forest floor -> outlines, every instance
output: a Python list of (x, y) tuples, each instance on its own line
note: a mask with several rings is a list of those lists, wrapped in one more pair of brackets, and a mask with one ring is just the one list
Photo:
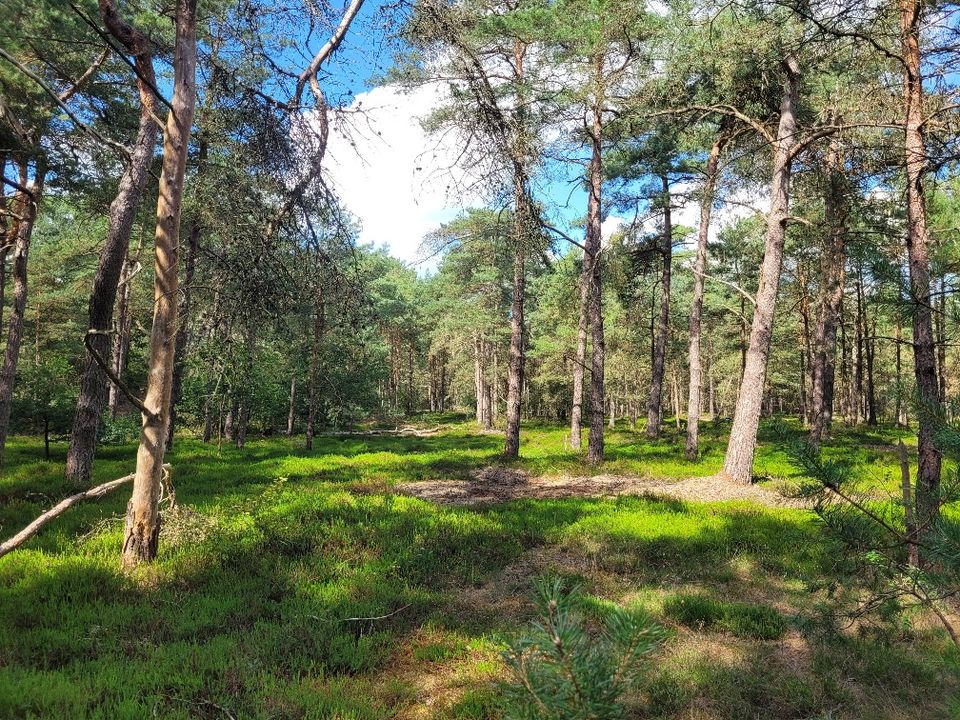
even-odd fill
[[(757, 485), (731, 491), (710, 478), (720, 470), (726, 426), (706, 426), (703, 457), (694, 464), (683, 459), (683, 438), (672, 429), (656, 443), (622, 425), (607, 434), (608, 462), (594, 469), (566, 448), (564, 427), (525, 424), (522, 461), (498, 463), (502, 435), (477, 432), (460, 418), (430, 416), (419, 425), (439, 432), (324, 435), (310, 454), (299, 439), (262, 439), (239, 450), (179, 438), (170, 456), (180, 507), (165, 518), (158, 563), (130, 576), (118, 571), (125, 491), (70, 511), (18, 551), (0, 559), (0, 718), (496, 718), (505, 641), (526, 629), (533, 614), (532, 582), (547, 573), (581, 586), (588, 620), (600, 620), (615, 604), (642, 607), (671, 631), (630, 698), (632, 716), (677, 720), (960, 718), (960, 654), (930, 617), (914, 613), (890, 622), (843, 619), (853, 600), (841, 584), (840, 555), (810, 512), (782, 495), (798, 482), (784, 449), (795, 428), (764, 426), (756, 465)], [(48, 461), (37, 438), (15, 438), (0, 478), (0, 536), (8, 537), (71, 489), (61, 479), (65, 447), (58, 443)], [(893, 429), (841, 429), (825, 452), (855, 464), (868, 494), (895, 494), (899, 477)], [(133, 445), (103, 447), (94, 479), (99, 483), (131, 471)]]
[(699, 502), (710, 502), (732, 500), (747, 500), (769, 507), (800, 507), (802, 503), (786, 494), (758, 485), (734, 485), (717, 475), (674, 480), (632, 475), (550, 476), (533, 476), (521, 470), (494, 465), (474, 472), (469, 480), (438, 479), (397, 484), (396, 490), (422, 499), (449, 505), (476, 505), (506, 502), (522, 499), (543, 499), (609, 497), (632, 495), (666, 497)]

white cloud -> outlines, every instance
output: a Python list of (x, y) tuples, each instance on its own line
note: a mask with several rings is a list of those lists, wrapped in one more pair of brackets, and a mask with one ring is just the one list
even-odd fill
[(434, 138), (423, 130), (419, 121), (444, 102), (444, 91), (434, 86), (424, 87), (408, 93), (394, 86), (381, 86), (358, 95), (345, 115), (345, 122), (331, 127), (327, 168), (344, 204), (361, 222), (360, 242), (388, 246), (391, 254), (409, 263), (422, 259), (421, 244), (424, 236), (468, 207), (479, 205), (481, 200), (450, 191), (451, 181), (463, 177), (462, 169), (451, 175), (448, 169), (456, 160), (459, 150), (457, 138), (452, 134)]
[[(418, 263), (421, 269), (434, 265), (437, 259), (425, 259), (421, 244), (426, 235), (470, 207), (483, 206), (483, 199), (477, 194), (460, 190), (469, 168), (452, 169), (462, 151), (459, 140), (452, 132), (436, 138), (421, 128), (420, 120), (445, 102), (445, 90), (432, 85), (407, 93), (394, 86), (381, 86), (357, 95), (341, 122), (331, 127), (326, 166), (343, 203), (361, 222), (360, 241), (388, 247), (392, 255), (408, 263)], [(766, 198), (741, 191), (733, 193), (729, 199), (734, 201), (714, 211), (710, 230), (711, 240), (715, 239), (721, 227), (751, 214), (748, 199), (761, 211), (766, 211)], [(699, 204), (694, 198), (679, 202), (673, 214), (673, 223), (695, 228), (699, 225)], [(602, 236), (605, 241), (617, 230), (633, 221), (632, 217), (609, 215), (603, 223)], [(643, 219), (643, 230), (657, 232), (661, 218), (654, 216)], [(691, 189), (688, 183), (675, 187), (678, 196)]]

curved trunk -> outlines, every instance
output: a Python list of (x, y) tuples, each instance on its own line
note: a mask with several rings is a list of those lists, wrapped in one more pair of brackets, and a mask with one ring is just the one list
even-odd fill
[[(119, 184), (117, 194), (110, 207), (108, 231), (94, 279), (88, 307), (89, 328), (91, 333), (90, 346), (103, 358), (107, 357), (111, 347), (109, 332), (112, 328), (115, 303), (133, 226), (143, 189), (149, 176), (159, 129), (153, 118), (150, 102), (142, 99), (139, 128), (132, 155)], [(88, 349), (85, 353), (65, 472), (67, 479), (77, 484), (87, 484), (90, 479), (96, 449), (97, 433), (102, 413), (108, 400), (110, 381)], [(142, 88), (141, 93), (150, 93), (150, 89)]]
[(794, 113), (798, 98), (799, 71), (795, 58), (789, 56), (785, 62), (787, 74), (774, 153), (773, 174), (770, 189), (771, 200), (763, 258), (749, 343), (723, 469), (723, 473), (734, 482), (748, 485), (752, 480), (752, 468), (764, 392), (775, 310), (781, 271), (789, 206), (792, 159), (796, 128)]
[(155, 297), (147, 388), (144, 403), (149, 412), (144, 414), (132, 496), (127, 508), (121, 564), (127, 569), (156, 558), (160, 525), (158, 504), (172, 388), (177, 309), (179, 229), (187, 154), (196, 101), (196, 0), (177, 0), (176, 35), (173, 60), (174, 76), (172, 108), (167, 117), (161, 178), (159, 185), (155, 242)]

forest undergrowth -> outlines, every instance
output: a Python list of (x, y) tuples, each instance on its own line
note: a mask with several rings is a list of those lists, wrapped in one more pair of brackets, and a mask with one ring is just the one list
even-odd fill
[[(857, 589), (838, 582), (842, 557), (808, 510), (742, 501), (699, 502), (660, 495), (517, 497), (506, 502), (443, 505), (402, 493), (404, 483), (467, 482), (493, 467), (528, 478), (600, 475), (564, 446), (565, 428), (533, 424), (525, 434), (519, 462), (500, 464), (501, 439), (453, 416), (426, 416), (421, 426), (443, 428), (428, 435), (362, 434), (317, 437), (312, 453), (286, 437), (250, 441), (243, 451), (178, 438), (170, 457), (180, 507), (165, 518), (158, 563), (127, 575), (120, 570), (116, 552), (122, 538), (124, 492), (73, 509), (0, 564), (0, 718), (498, 718), (505, 644), (529, 625), (535, 579), (550, 574), (580, 588), (587, 623), (599, 623), (616, 607), (643, 608), (669, 632), (626, 700), (634, 716), (656, 718), (960, 718), (960, 655), (934, 620), (921, 614), (849, 619)], [(671, 433), (654, 443), (624, 425), (610, 433), (604, 475), (644, 478), (662, 485), (719, 471), (726, 427), (706, 426), (700, 462), (683, 461), (683, 435)], [(44, 460), (42, 441), (21, 436), (12, 442), (0, 487), (0, 535), (9, 536), (70, 490), (61, 478), (65, 447), (54, 444), (51, 461)], [(857, 464), (865, 487), (878, 498), (897, 491), (897, 429), (840, 429), (824, 451)], [(758, 484), (772, 494), (790, 489), (797, 479), (773, 425), (763, 428), (756, 466)], [(129, 473), (130, 446), (102, 447), (96, 482)]]

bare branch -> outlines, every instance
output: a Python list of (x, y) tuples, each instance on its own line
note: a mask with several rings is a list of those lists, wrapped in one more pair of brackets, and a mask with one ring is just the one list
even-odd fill
[(60, 94), (59, 99), (62, 102), (66, 102), (73, 97), (76, 93), (92, 76), (99, 68), (109, 55), (111, 49), (107, 46), (82, 75), (67, 89)]
[(153, 419), (157, 418), (157, 414), (149, 410), (141, 399), (137, 397), (116, 373), (112, 369), (91, 344), (91, 338), (96, 335), (109, 335), (109, 332), (100, 330), (89, 329), (84, 338), (84, 343), (87, 350), (101, 369), (115, 385), (128, 399), (135, 406), (145, 415)]

